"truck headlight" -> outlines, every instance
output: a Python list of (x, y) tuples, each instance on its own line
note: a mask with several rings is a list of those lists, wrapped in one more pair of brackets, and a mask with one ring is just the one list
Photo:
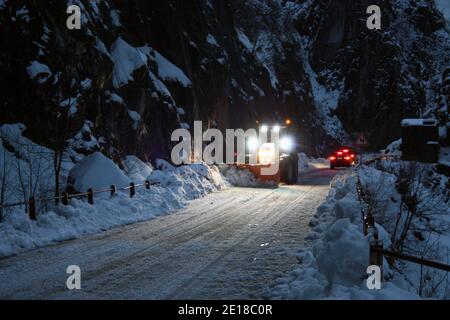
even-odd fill
[(262, 144), (258, 151), (258, 153), (259, 163), (263, 164), (267, 164), (272, 163), (275, 161), (276, 157), (276, 152), (275, 144), (273, 143), (265, 143), (263, 144)]
[(282, 137), (280, 140), (280, 150), (284, 152), (290, 152), (292, 151), (294, 146), (294, 142), (292, 138), (290, 137)]

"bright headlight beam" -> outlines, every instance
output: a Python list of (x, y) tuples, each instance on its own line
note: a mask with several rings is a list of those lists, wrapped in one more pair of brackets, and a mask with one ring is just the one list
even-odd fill
[(260, 131), (263, 132), (267, 132), (268, 130), (268, 126), (267, 125), (263, 125), (260, 127)]
[(274, 132), (279, 132), (280, 130), (280, 126), (276, 125), (272, 128)]
[(280, 149), (283, 151), (288, 152), (292, 151), (294, 145), (293, 140), (291, 137), (282, 137), (280, 140)]

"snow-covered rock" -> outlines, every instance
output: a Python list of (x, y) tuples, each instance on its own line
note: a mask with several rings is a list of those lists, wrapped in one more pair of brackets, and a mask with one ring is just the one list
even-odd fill
[(119, 168), (113, 161), (99, 152), (95, 152), (82, 160), (73, 167), (69, 174), (68, 182), (68, 186), (74, 190), (80, 192), (86, 192), (90, 187), (94, 190), (102, 190), (114, 184), (118, 189), (129, 185), (131, 181)]

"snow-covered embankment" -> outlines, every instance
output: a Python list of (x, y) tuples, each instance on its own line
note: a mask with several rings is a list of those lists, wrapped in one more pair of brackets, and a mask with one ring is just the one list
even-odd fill
[(128, 191), (120, 191), (111, 197), (109, 193), (94, 194), (94, 205), (87, 204), (86, 200), (72, 199), (68, 206), (60, 205), (47, 211), (41, 209), (35, 222), (30, 220), (23, 206), (15, 207), (3, 212), (3, 220), (0, 224), (0, 257), (10, 256), (23, 251), (106, 230), (114, 227), (150, 219), (159, 215), (168, 213), (184, 206), (188, 200), (195, 199), (224, 187), (224, 182), (217, 168), (203, 164), (196, 164), (174, 167), (162, 160), (157, 161), (159, 170), (155, 170), (149, 165), (132, 156), (128, 156), (123, 163), (125, 167), (123, 171), (109, 159), (99, 153), (95, 153), (86, 157), (70, 171), (68, 184), (73, 186), (75, 190), (85, 192), (88, 187), (96, 190), (108, 188), (111, 184), (115, 184), (118, 188), (126, 186), (131, 182), (141, 183), (146, 179), (155, 184), (148, 190), (143, 187), (137, 189), (134, 197), (130, 198)]
[[(384, 282), (381, 290), (369, 290), (366, 285), (369, 249), (369, 236), (363, 236), (360, 205), (356, 191), (356, 172), (338, 174), (331, 183), (331, 188), (326, 200), (318, 209), (310, 224), (312, 231), (306, 238), (310, 245), (298, 252), (299, 266), (285, 277), (279, 279), (279, 284), (271, 291), (271, 297), (277, 299), (410, 299), (419, 298), (415, 293), (411, 292), (409, 286), (398, 279), (392, 281)], [(389, 237), (383, 227), (377, 224), (379, 235), (385, 246), (389, 246)], [(385, 262), (384, 266), (387, 273), (389, 268)]]

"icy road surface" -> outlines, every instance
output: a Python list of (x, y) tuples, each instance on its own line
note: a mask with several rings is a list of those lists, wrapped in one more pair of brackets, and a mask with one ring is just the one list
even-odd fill
[[(95, 235), (28, 252), (15, 257), (0, 260), (0, 299), (174, 299), (256, 299), (265, 297), (268, 289), (274, 286), (278, 277), (291, 270), (297, 263), (295, 256), (309, 230), (308, 224), (317, 207), (327, 195), (329, 183), (336, 171), (321, 169), (301, 174), (301, 184), (294, 186), (282, 186), (276, 189), (230, 188), (191, 202), (186, 208), (171, 214), (140, 223), (118, 228)], [(81, 269), (81, 290), (69, 291), (66, 287), (66, 268), (70, 265), (78, 265)]]

